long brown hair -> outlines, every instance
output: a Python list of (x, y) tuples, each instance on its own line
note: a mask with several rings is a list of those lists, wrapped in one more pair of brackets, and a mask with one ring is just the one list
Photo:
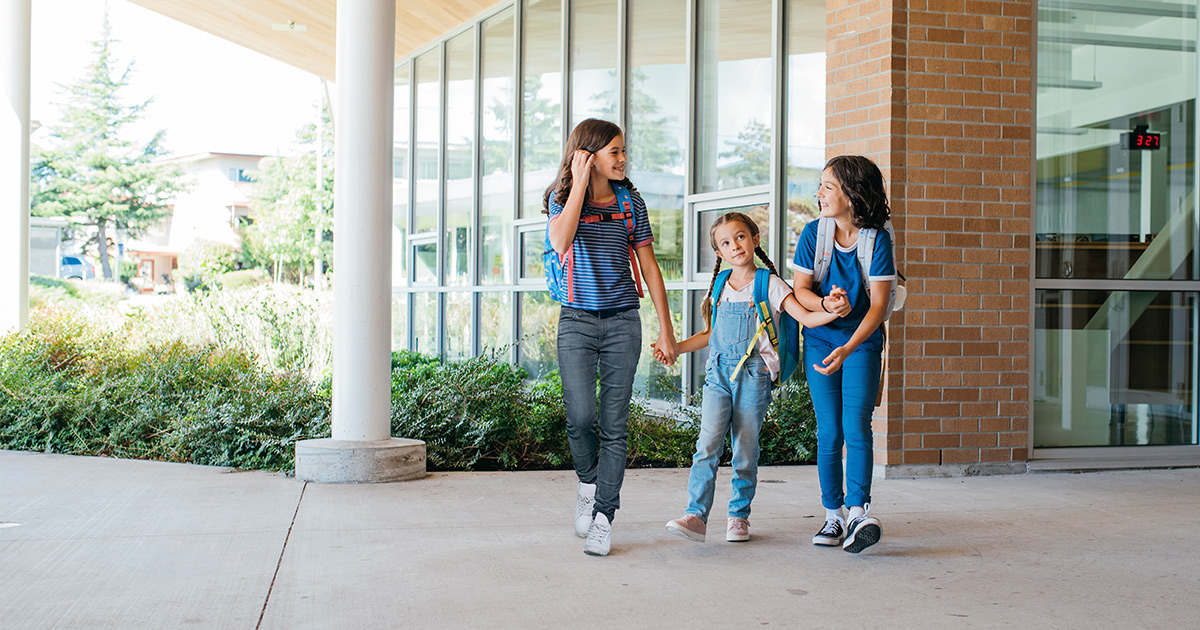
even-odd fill
[(890, 217), (890, 209), (881, 171), (873, 161), (861, 155), (843, 155), (832, 158), (826, 163), (825, 168), (830, 169), (841, 185), (842, 191), (851, 200), (852, 212), (851, 217), (855, 227), (881, 229)]
[[(720, 251), (716, 241), (715, 232), (722, 225), (732, 222), (738, 222), (745, 226), (751, 237), (759, 236), (759, 229), (755, 222), (747, 215), (737, 212), (729, 212), (716, 219), (710, 228), (710, 243), (715, 253)], [(711, 323), (713, 307), (713, 297), (712, 293), (716, 278), (720, 271), (723, 259), (718, 255), (714, 267), (710, 286), (701, 307), (701, 312), (706, 325), (705, 332), (710, 332), (712, 327)], [(778, 275), (777, 269), (760, 246), (756, 246), (755, 253), (758, 259), (762, 261), (772, 274)]]
[[(569, 196), (573, 181), (571, 166), (574, 154), (578, 150), (584, 150), (595, 155), (616, 137), (623, 134), (621, 128), (617, 125), (608, 121), (593, 118), (589, 118), (578, 124), (571, 133), (565, 147), (556, 181), (543, 194), (543, 213), (548, 214), (551, 194), (559, 205), (565, 204)], [(627, 177), (619, 182), (631, 191), (635, 190)], [(590, 183), (585, 200), (593, 199)]]

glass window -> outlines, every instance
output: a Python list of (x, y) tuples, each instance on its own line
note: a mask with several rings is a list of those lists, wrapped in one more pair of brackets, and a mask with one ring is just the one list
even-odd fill
[(793, 272), (786, 264), (792, 259), (803, 227), (820, 214), (814, 199), (825, 160), (825, 110), (826, 106), (825, 83), (825, 20), (826, 4), (824, 0), (790, 0), (788, 17), (787, 114), (786, 233), (782, 261), (775, 261), (782, 278), (789, 279)]
[[(750, 217), (758, 226), (760, 233), (760, 246), (767, 252), (766, 244), (770, 242), (769, 223), (769, 204), (764, 204), (753, 205), (700, 212), (697, 216), (697, 241), (699, 250), (696, 270), (697, 280), (708, 280), (713, 273), (717, 258), (712, 248), (710, 232), (712, 224), (721, 216), (728, 212), (740, 212)], [(778, 270), (780, 261), (772, 261)]]
[(524, 32), (522, 138), (523, 199), (521, 218), (536, 217), (542, 210), (542, 196), (545, 189), (554, 182), (561, 157), (562, 125), (562, 0), (524, 0)]
[(686, 63), (686, 1), (631, 0), (630, 32), (629, 125), (627, 136), (630, 178), (645, 201), (655, 240), (654, 247), (665, 281), (678, 281), (683, 279), (683, 219), (688, 109), (688, 77)]
[[(410, 110), (410, 81), (409, 72), (410, 64), (404, 62), (396, 69), (394, 77), (393, 189), (392, 286), (407, 286), (406, 266), (405, 261), (406, 239), (409, 214), (409, 166), (410, 144), (409, 140)], [(401, 347), (408, 347), (406, 342)]]
[(472, 294), (465, 292), (447, 292), (445, 296), (445, 315), (443, 319), (445, 328), (444, 332), (445, 346), (444, 358), (451, 361), (459, 361), (467, 359), (473, 356), (472, 339), (473, 319)]
[(439, 202), (438, 150), (440, 138), (441, 113), (440, 70), (441, 49), (437, 48), (416, 58), (416, 144), (414, 153), (415, 161), (415, 203), (414, 232), (436, 231)]
[(392, 292), (392, 351), (408, 349), (408, 336), (407, 338), (409, 316), (408, 309), (408, 294), (401, 291)]
[(413, 317), (413, 341), (412, 350), (429, 355), (436, 355), (438, 351), (437, 333), (438, 327), (438, 293), (411, 293)]
[[(660, 332), (658, 316), (651, 299), (648, 295), (641, 300), (639, 311), (644, 341), (635, 376), (634, 391), (655, 399), (677, 401), (682, 393), (682, 361), (677, 361), (672, 367), (666, 367), (655, 360), (650, 345), (656, 341)], [(683, 291), (667, 291), (667, 298), (675, 334), (678, 340), (683, 330), (682, 305)]]
[(545, 243), (545, 229), (521, 232), (521, 272), (520, 276), (522, 280), (535, 280), (544, 279), (545, 275), (543, 263), (543, 256), (546, 250)]
[[(691, 391), (692, 395), (698, 394), (702, 391), (706, 376), (705, 367), (708, 357), (708, 347), (705, 346), (688, 355), (691, 362)], [(707, 327), (702, 315), (701, 307), (707, 293), (711, 288), (711, 278), (709, 287), (702, 290), (689, 292), (689, 299), (692, 310), (692, 317), (691, 326), (688, 336), (703, 332)]]
[(446, 42), (446, 78), (447, 82), (445, 174), (446, 184), (446, 210), (444, 248), (446, 259), (444, 283), (449, 286), (466, 286), (472, 284), (470, 258), (472, 248), (472, 236), (474, 188), (475, 68), (474, 31), (470, 30)]
[(425, 242), (413, 245), (414, 279), (415, 284), (422, 285), (432, 285), (437, 283), (437, 242)]
[(1035, 363), (1034, 367), (1035, 447), (1131, 445), (1198, 444), (1194, 413), (1197, 292), (1040, 290), (1036, 292)]
[(557, 368), (557, 328), (560, 305), (550, 297), (547, 291), (517, 293), (520, 312), (520, 323), (518, 351), (518, 362), (534, 378), (541, 378)]
[(480, 209), (482, 221), (480, 279), (486, 285), (510, 283), (509, 265), (514, 199), (514, 138), (516, 102), (514, 71), (514, 10), (510, 8), (483, 23), (482, 60), (481, 162)]
[(696, 192), (724, 190), (769, 183), (772, 114), (771, 99), (774, 93), (774, 79), (771, 55), (772, 0), (714, 0), (697, 4), (698, 12), (697, 131)]
[(480, 294), (482, 321), (488, 324), (480, 327), (480, 342), (484, 352), (499, 350), (512, 344), (512, 294), (507, 292), (486, 292)]
[[(1196, 2), (1179, 3), (1176, 16), (1110, 4), (1088, 10), (1085, 3), (1074, 3), (1069, 11), (1058, 3), (1046, 3), (1039, 9), (1037, 159), (1036, 275), (1045, 278), (1197, 279), (1195, 247), (1197, 197), (1195, 187), (1196, 18), (1184, 10), (1195, 11)], [(1154, 141), (1140, 147), (1138, 139)]]
[(599, 118), (619, 124), (619, 81), (617, 74), (619, 47), (617, 39), (617, 25), (618, 17), (616, 0), (571, 0), (572, 33), (571, 80), (571, 129), (587, 118)]

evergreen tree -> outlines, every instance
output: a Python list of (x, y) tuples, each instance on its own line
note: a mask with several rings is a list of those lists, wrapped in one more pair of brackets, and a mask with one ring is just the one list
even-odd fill
[(167, 202), (185, 188), (178, 167), (155, 162), (166, 153), (161, 143), (165, 132), (160, 130), (144, 145), (129, 139), (129, 126), (140, 120), (151, 101), (133, 105), (123, 105), (118, 93), (128, 85), (133, 65), (132, 61), (118, 72), (112, 50), (111, 29), (106, 15), (100, 40), (93, 42), (95, 56), (82, 79), (70, 86), (62, 86), (67, 101), (63, 104), (60, 123), (48, 126), (51, 147), (34, 146), (33, 175), (33, 212), (40, 216), (63, 216), (83, 232), (96, 231), (84, 244), (85, 249), (96, 247), (105, 279), (114, 278), (109, 255), (113, 229), (120, 229), (135, 237), (162, 219), (168, 212)]

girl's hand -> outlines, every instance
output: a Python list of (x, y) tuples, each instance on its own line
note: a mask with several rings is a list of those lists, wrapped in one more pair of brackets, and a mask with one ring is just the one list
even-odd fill
[(844, 289), (834, 285), (829, 295), (823, 299), (824, 308), (838, 317), (845, 317), (851, 312), (852, 308)]
[[(669, 366), (673, 365), (679, 353), (677, 344), (673, 336), (661, 334), (654, 345), (656, 358), (664, 365)], [(661, 353), (661, 358), (658, 357)]]
[(594, 154), (584, 150), (576, 150), (572, 158), (571, 166), (572, 178), (572, 186), (586, 188), (590, 182), (590, 174), (593, 164), (595, 158)]
[(843, 345), (836, 348), (823, 360), (821, 365), (814, 364), (814, 369), (825, 375), (829, 375), (838, 371), (849, 353)]

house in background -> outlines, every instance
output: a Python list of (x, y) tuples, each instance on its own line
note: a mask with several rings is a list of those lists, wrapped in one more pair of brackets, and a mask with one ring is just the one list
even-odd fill
[(137, 267), (142, 288), (158, 287), (161, 291), (174, 286), (174, 272), (179, 266), (179, 258), (190, 246), (203, 241), (221, 243), (240, 248), (239, 228), (249, 222), (247, 217), (253, 182), (251, 174), (264, 156), (244, 154), (206, 152), (162, 160), (166, 163), (176, 164), (183, 170), (185, 179), (192, 182), (191, 190), (177, 198), (171, 205), (171, 211), (163, 221), (140, 237), (125, 243), (124, 252)]

